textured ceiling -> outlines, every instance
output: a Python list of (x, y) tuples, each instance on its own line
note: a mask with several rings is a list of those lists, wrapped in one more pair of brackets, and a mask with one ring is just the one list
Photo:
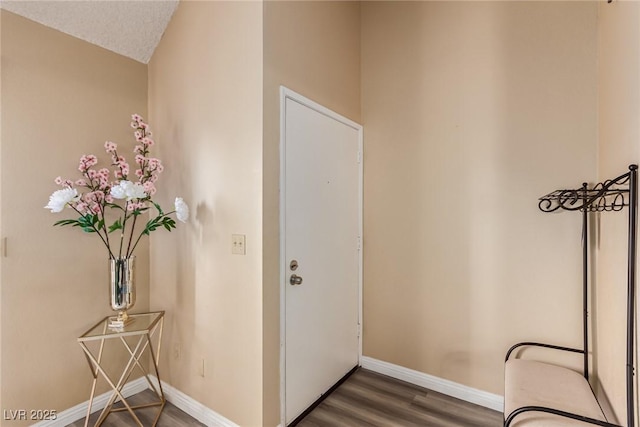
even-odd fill
[(2, 8), (47, 26), (146, 64), (150, 59), (178, 4), (178, 0), (142, 0), (130, 1), (122, 0), (44, 1), (22, 0), (1, 0), (0, 4)]

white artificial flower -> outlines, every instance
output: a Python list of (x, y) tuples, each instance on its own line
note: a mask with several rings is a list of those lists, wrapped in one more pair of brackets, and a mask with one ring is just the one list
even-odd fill
[(65, 188), (60, 190), (55, 191), (50, 197), (48, 205), (44, 208), (50, 209), (52, 213), (56, 213), (61, 212), (68, 203), (78, 201), (79, 197), (76, 188)]
[(125, 187), (123, 184), (128, 181), (122, 181), (116, 185), (111, 187), (110, 193), (114, 198), (119, 199), (124, 199), (126, 196), (126, 192)]
[(178, 197), (176, 197), (175, 202), (175, 207), (176, 215), (177, 219), (181, 221), (182, 222), (186, 222), (189, 216), (189, 208), (182, 198)]
[(145, 193), (143, 185), (139, 183), (132, 183), (131, 181), (123, 180), (116, 185), (111, 188), (110, 193), (114, 198), (119, 199), (127, 199), (128, 202), (134, 199), (142, 199), (147, 197), (147, 194)]
[(127, 200), (138, 199), (142, 199), (147, 197), (147, 195), (142, 184), (139, 183), (135, 183), (127, 189)]

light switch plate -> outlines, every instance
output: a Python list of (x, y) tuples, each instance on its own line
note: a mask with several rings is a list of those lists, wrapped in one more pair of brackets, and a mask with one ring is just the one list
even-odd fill
[(247, 254), (246, 253), (246, 236), (241, 234), (232, 234), (232, 254), (243, 255)]

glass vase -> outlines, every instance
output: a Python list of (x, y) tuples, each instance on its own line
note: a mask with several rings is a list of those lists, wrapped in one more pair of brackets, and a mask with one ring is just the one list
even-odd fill
[(127, 311), (134, 306), (136, 299), (136, 293), (134, 275), (134, 263), (136, 257), (132, 256), (127, 258), (113, 258), (109, 260), (110, 270), (110, 301), (111, 309), (118, 312), (117, 318), (112, 322), (114, 326), (124, 326), (128, 320), (128, 316)]

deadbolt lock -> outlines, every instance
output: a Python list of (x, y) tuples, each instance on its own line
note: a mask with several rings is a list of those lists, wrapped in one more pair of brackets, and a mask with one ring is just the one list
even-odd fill
[(295, 271), (298, 267), (298, 261), (294, 259), (290, 263), (290, 269), (291, 271)]

